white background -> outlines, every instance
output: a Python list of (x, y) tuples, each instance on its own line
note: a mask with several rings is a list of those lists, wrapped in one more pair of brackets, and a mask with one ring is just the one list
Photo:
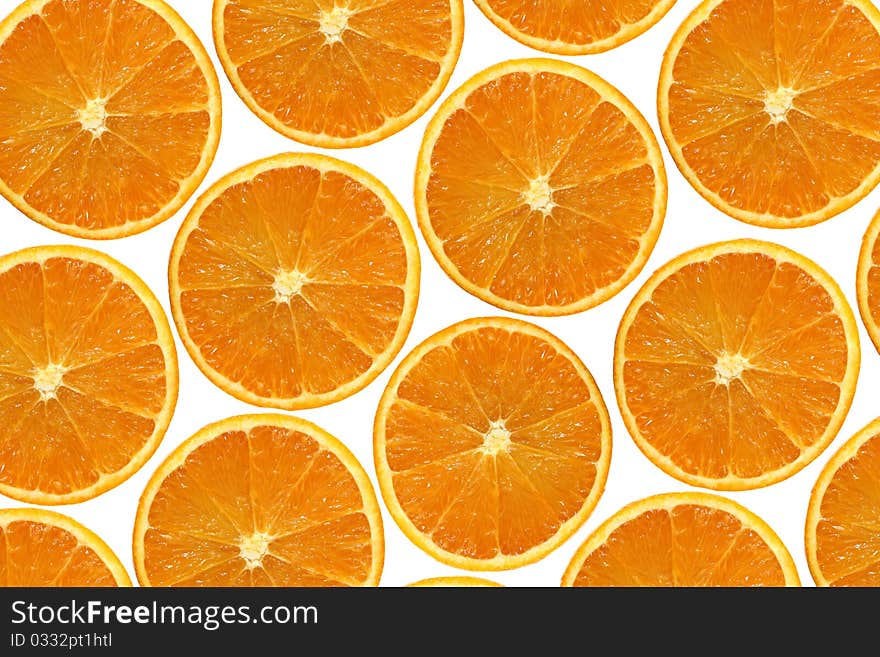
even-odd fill
[[(487, 575), (505, 585), (556, 586), (574, 551), (594, 528), (625, 504), (652, 494), (690, 489), (652, 465), (637, 449), (620, 419), (612, 383), (613, 342), (618, 323), (629, 301), (649, 274), (676, 255), (695, 246), (726, 239), (750, 237), (778, 242), (813, 258), (839, 282), (856, 313), (855, 274), (861, 237), (880, 202), (879, 190), (847, 212), (817, 226), (784, 231), (752, 227), (723, 215), (700, 197), (679, 174), (660, 137), (656, 116), (656, 84), (663, 52), (675, 29), (698, 2), (680, 0), (660, 23), (635, 40), (604, 54), (562, 58), (593, 70), (619, 88), (641, 110), (660, 139), (669, 178), (669, 210), (658, 244), (642, 274), (616, 297), (599, 307), (571, 317), (531, 320), (552, 331), (575, 350), (595, 376), (611, 415), (613, 428), (613, 457), (606, 489), (591, 517), (573, 538), (538, 563), (512, 571)], [(98, 533), (116, 551), (134, 579), (131, 554), (131, 535), (138, 498), (152, 472), (169, 452), (206, 423), (233, 415), (261, 411), (226, 394), (203, 377), (179, 342), (180, 396), (171, 427), (153, 458), (127, 482), (91, 501), (59, 508)], [(465, 293), (442, 272), (419, 235), (422, 263), (421, 298), (412, 330), (400, 356), (370, 386), (352, 397), (324, 408), (296, 412), (336, 435), (356, 454), (376, 485), (371, 448), (373, 413), (391, 372), (405, 354), (430, 334), (468, 317), (507, 314)], [(877, 390), (880, 379), (880, 359), (859, 320), (863, 356), (860, 380), (852, 409), (836, 441), (815, 462), (791, 478), (766, 489), (726, 494), (763, 517), (778, 533), (794, 557), (804, 584), (812, 584), (804, 554), (803, 529), (810, 491), (824, 463), (845, 440), (878, 414)], [(247, 109), (229, 85), (218, 62), (211, 37), (211, 0), (169, 1), (201, 38), (217, 68), (223, 95), (223, 131), (217, 157), (197, 195), (224, 174), (254, 160), (282, 152), (315, 150), (276, 134)], [(0, 198), (0, 250), (8, 252), (32, 245), (74, 243), (104, 250), (136, 271), (156, 293), (169, 316), (166, 267), (173, 238), (193, 200), (167, 222), (140, 235), (103, 243), (70, 238), (37, 225)], [(382, 142), (363, 148), (325, 152), (359, 165), (379, 177), (399, 199), (415, 225), (412, 192), (414, 166), (425, 124), (437, 107), (436, 103), (419, 121)], [(465, 0), (465, 40), (459, 63), (441, 100), (479, 70), (506, 59), (544, 55), (512, 40), (492, 25), (470, 0)], [(388, 514), (384, 512), (386, 555), (381, 585), (399, 586), (426, 577), (465, 573), (439, 563), (409, 542)], [(0, 496), (0, 506), (22, 506), (18, 502)], [(16, 3), (5, 0), (2, 10), (10, 12)]]

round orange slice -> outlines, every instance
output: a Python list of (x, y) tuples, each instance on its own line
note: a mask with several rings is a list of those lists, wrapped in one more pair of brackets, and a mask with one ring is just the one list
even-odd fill
[(481, 587), (503, 587), (503, 585), (481, 578), (461, 576), (449, 576), (424, 579), (407, 585), (409, 587), (437, 587), (458, 588)]
[(863, 240), (858, 263), (857, 280), (857, 298), (860, 314), (870, 337), (876, 349), (880, 352), (880, 242), (877, 237), (880, 233), (880, 212), (878, 212), (869, 226)]
[(660, 126), (676, 164), (695, 189), (718, 209), (739, 220), (756, 225), (779, 228), (806, 226), (823, 221), (858, 203), (880, 180), (880, 122), (875, 109), (880, 100), (877, 72), (880, 67), (880, 11), (868, 0), (704, 0), (677, 30), (663, 60), (658, 93)]
[(411, 326), (418, 298), (420, 263), (414, 232), (402, 208), (382, 183), (354, 165), (320, 155), (286, 154), (255, 162), (224, 177), (199, 198), (179, 231), (173, 247), (169, 270), (172, 310), (183, 341), (199, 368), (224, 391), (251, 404), (289, 409), (313, 407), (330, 403), (355, 393), (374, 379), (398, 353)]
[(600, 2), (572, 2), (568, 0), (475, 0), (476, 4), (486, 17), (510, 37), (532, 48), (560, 55), (581, 55), (607, 51), (631, 40), (645, 32), (660, 20), (675, 5), (675, 0), (604, 0)]
[(338, 148), (362, 146), (382, 140), (408, 126), (425, 112), (445, 88), (461, 50), (464, 29), (462, 0), (338, 0), (331, 2), (304, 0), (215, 0), (213, 16), (214, 38), (221, 63), (237, 94), (260, 119), (283, 135), (315, 147)]
[(27, 0), (0, 23), (0, 182), (0, 192), (28, 217), (50, 228), (77, 237), (103, 239), (123, 237), (146, 230), (171, 216), (186, 202), (203, 179), (213, 159), (219, 141), (221, 114), (219, 83), (205, 48), (184, 21), (162, 0), (94, 0), (75, 2), (64, 0)]
[(611, 423), (600, 392), (586, 367), (564, 343), (545, 330), (523, 321), (501, 318), (479, 318), (458, 323), (430, 337), (407, 356), (393, 374), (379, 405), (374, 428), (374, 455), (381, 492), (396, 523), (416, 545), (440, 561), (469, 570), (504, 570), (535, 562), (562, 544), (589, 516), (604, 488), (611, 456)]
[(577, 551), (564, 574), (561, 585), (579, 587), (766, 587), (801, 586), (796, 567), (788, 551), (774, 531), (761, 519), (743, 506), (721, 497), (703, 493), (673, 493), (650, 497), (624, 507), (600, 526)]
[(203, 428), (171, 453), (151, 477), (138, 506), (133, 540), (134, 560), (138, 580), (145, 586), (375, 586), (379, 582), (385, 549), (379, 505), (366, 472), (343, 444), (319, 427), (300, 419), (281, 415), (248, 415), (226, 419)]
[(125, 481), (153, 454), (168, 427), (177, 400), (178, 376), (174, 338), (159, 302), (137, 275), (110, 257), (93, 250), (71, 246), (47, 246), (23, 250), (0, 257), (0, 493), (22, 501), (39, 504), (67, 504), (90, 499)]
[(119, 559), (100, 537), (71, 518), (54, 512), (31, 508), (23, 509), (0, 509), (0, 542), (4, 543), (5, 549), (0, 551), (0, 587), (98, 587), (131, 586), (131, 581)]
[(665, 214), (667, 186), (661, 152), (652, 131), (637, 109), (615, 88), (591, 72), (572, 64), (546, 59), (506, 61), (477, 74), (445, 100), (427, 128), (418, 159), (415, 187), (416, 209), (420, 226), (432, 253), (446, 273), (466, 291), (505, 310), (534, 315), (564, 315), (582, 311), (606, 301), (630, 282), (642, 269), (657, 240)]
[(770, 485), (795, 474), (819, 455), (835, 437), (852, 403), (860, 362), (859, 338), (854, 316), (838, 285), (817, 265), (801, 255), (777, 245), (750, 239), (709, 245), (678, 256), (655, 273), (633, 299), (620, 324), (615, 349), (615, 389), (625, 423), (638, 446), (653, 463), (672, 476), (693, 485), (722, 490), (741, 490)]
[(880, 586), (880, 419), (876, 419), (860, 431), (842, 446), (823, 468), (811, 495), (806, 525), (806, 551), (811, 573), (817, 585), (841, 587), (845, 586), (872, 587)]

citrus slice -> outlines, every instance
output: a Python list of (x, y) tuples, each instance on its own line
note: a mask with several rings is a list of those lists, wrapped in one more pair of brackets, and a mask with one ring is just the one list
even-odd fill
[(856, 434), (833, 455), (822, 471), (811, 495), (806, 525), (806, 553), (813, 578), (818, 586), (880, 586), (880, 419), (876, 419)]
[(205, 49), (185, 22), (162, 0), (92, 0), (74, 3), (66, 0), (27, 0), (0, 23), (0, 176), (0, 192), (28, 217), (50, 228), (74, 236), (97, 239), (119, 238), (146, 230), (171, 216), (184, 204), (204, 178), (219, 142), (221, 116), (219, 83)]
[(131, 586), (131, 581), (121, 562), (101, 538), (71, 518), (54, 512), (31, 508), (23, 509), (0, 509), (0, 542), (5, 543), (5, 549), (0, 551), (0, 587), (96, 587)]
[(838, 285), (817, 265), (801, 255), (777, 245), (750, 239), (709, 245), (678, 256), (655, 273), (633, 299), (621, 322), (615, 347), (615, 389), (624, 421), (639, 448), (653, 463), (672, 476), (693, 485), (722, 490), (740, 490), (766, 486), (792, 476), (818, 456), (835, 437), (852, 403), (860, 361), (859, 339), (854, 316)]
[(403, 129), (421, 116), (442, 92), (457, 61), (463, 41), (463, 0), (337, 0), (330, 2), (307, 0), (215, 0), (213, 16), (214, 38), (220, 60), (233, 87), (251, 111), (279, 133), (303, 143), (326, 148), (357, 147), (377, 142)]
[(858, 263), (857, 280), (857, 298), (860, 314), (870, 337), (876, 349), (880, 352), (880, 242), (877, 237), (880, 233), (880, 212), (878, 212), (869, 226), (863, 239)]
[(405, 358), (392, 376), (379, 405), (374, 428), (374, 453), (380, 488), (392, 516), (409, 539), (436, 559), (454, 566), (474, 570), (504, 570), (535, 562), (562, 544), (589, 516), (604, 488), (611, 456), (611, 431), (609, 417), (600, 392), (586, 367), (566, 345), (547, 331), (523, 321), (501, 318), (478, 318), (458, 323), (428, 338)]
[(481, 578), (462, 576), (452, 576), (448, 577), (440, 577), (424, 579), (407, 585), (409, 587), (445, 587), (454, 588), (477, 587), (502, 587), (503, 585)]
[(773, 530), (755, 514), (738, 504), (719, 496), (702, 493), (673, 493), (650, 497), (624, 507), (601, 525), (578, 550), (564, 573), (562, 586), (686, 587), (801, 586), (796, 567), (788, 551)]
[(671, 153), (683, 175), (704, 198), (728, 215), (751, 224), (779, 228), (812, 225), (832, 217), (860, 201), (880, 180), (880, 126), (876, 112), (880, 91), (876, 81), (880, 60), (880, 13), (870, 0), (704, 0), (677, 30), (663, 59), (658, 94), (660, 126)]
[(72, 246), (48, 246), (28, 249), (0, 257), (0, 494), (35, 504), (67, 504), (90, 499), (125, 481), (153, 454), (168, 427), (177, 398), (178, 382), (176, 353), (170, 328), (159, 302), (137, 275), (110, 257), (93, 250)]
[(660, 20), (675, 5), (675, 0), (604, 0), (600, 2), (572, 2), (568, 0), (475, 0), (476, 4), (486, 17), (506, 34), (519, 42), (536, 49), (560, 55), (581, 55), (607, 51), (631, 40), (645, 32)]
[(637, 109), (615, 88), (589, 71), (568, 63), (544, 59), (506, 61), (477, 74), (445, 100), (427, 128), (418, 159), (415, 188), (416, 211), (423, 234), (438, 263), (458, 285), (479, 298), (504, 309), (534, 315), (565, 315), (588, 309), (615, 295), (640, 272), (657, 241), (665, 213), (667, 186), (661, 152), (652, 131)]
[(204, 373), (226, 392), (252, 404), (290, 409), (312, 407), (343, 399), (364, 387), (388, 365), (401, 348), (411, 326), (417, 302), (420, 266), (414, 233), (404, 211), (382, 183), (354, 165), (319, 155), (287, 154), (255, 162), (224, 177), (200, 197), (180, 229), (172, 251), (169, 273), (173, 314), (187, 350)]
[(142, 586), (376, 586), (383, 566), (384, 544), (381, 515), (369, 478), (353, 455), (336, 438), (307, 421), (283, 415), (248, 415), (226, 419), (203, 428), (169, 455), (150, 479), (137, 509), (133, 544), (136, 573)]

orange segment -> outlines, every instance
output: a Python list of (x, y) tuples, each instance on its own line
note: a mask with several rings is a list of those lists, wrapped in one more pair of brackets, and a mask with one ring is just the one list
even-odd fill
[(409, 587), (450, 587), (459, 588), (482, 587), (503, 587), (503, 585), (481, 578), (461, 576), (452, 576), (448, 577), (440, 577), (424, 579), (407, 585)]
[(788, 551), (775, 533), (764, 521), (742, 506), (724, 498), (702, 493), (674, 493), (650, 497), (624, 507), (601, 525), (578, 550), (564, 573), (562, 586), (687, 587), (799, 586), (800, 582), (795, 565)]
[(142, 495), (137, 514), (134, 537), (134, 558), (138, 580), (145, 586), (354, 586), (377, 585), (382, 569), (384, 549), (381, 515), (370, 481), (357, 460), (339, 441), (311, 423), (282, 415), (252, 415), (231, 418), (205, 427), (175, 450), (155, 472)]
[(835, 437), (850, 407), (859, 370), (860, 348), (854, 317), (839, 287), (821, 268), (801, 255), (773, 244), (748, 239), (705, 246), (677, 257), (654, 274), (635, 297), (621, 321), (615, 349), (615, 388), (624, 420), (637, 445), (653, 463), (671, 475), (690, 484), (722, 490), (738, 490), (766, 486), (793, 475), (817, 457)]
[(170, 217), (183, 205), (203, 179), (217, 149), (220, 129), (220, 94), (218, 80), (203, 45), (179, 16), (161, 0), (96, 0), (70, 3), (64, 0), (27, 0), (0, 24), (0, 192), (31, 219), (66, 234), (95, 239), (117, 238), (143, 231)]
[(877, 80), (880, 67), (880, 13), (870, 0), (704, 0), (678, 29), (666, 53), (661, 72), (658, 98), (661, 129), (678, 167), (697, 191), (720, 210), (747, 223), (780, 228), (810, 225), (823, 221), (858, 203), (880, 180), (880, 130), (876, 109), (880, 96)]
[(675, 4), (675, 0), (604, 0), (600, 2), (574, 2), (567, 0), (474, 0), (478, 7), (492, 22), (509, 36), (532, 48), (561, 55), (581, 55), (607, 51), (635, 38), (657, 23)]
[(877, 237), (880, 233), (880, 212), (878, 212), (869, 226), (863, 239), (859, 258), (857, 276), (857, 299), (861, 316), (870, 337), (876, 348), (880, 351), (880, 242)]
[(182, 226), (174, 244), (169, 272), (173, 313), (186, 348), (203, 372), (226, 392), (250, 403), (289, 409), (319, 406), (347, 397), (367, 385), (389, 364), (401, 347), (411, 325), (418, 296), (419, 260), (414, 234), (405, 213), (382, 183), (355, 166), (320, 155), (280, 155), (254, 163), (221, 179), (199, 199)]
[(479, 73), (449, 97), (429, 124), (419, 155), (416, 178), (416, 208), (420, 226), (432, 252), (445, 272), (466, 291), (503, 309), (535, 315), (564, 315), (586, 310), (615, 295), (638, 274), (656, 243), (665, 213), (667, 188), (662, 157), (651, 129), (633, 105), (606, 81), (580, 67), (550, 59), (508, 61)]
[(610, 422), (600, 393), (587, 369), (570, 349), (547, 331), (519, 320), (485, 318), (464, 321), (434, 335), (409, 354), (394, 373), (379, 404), (374, 431), (374, 454), (382, 495), (399, 526), (414, 543), (440, 561), (471, 570), (503, 570), (535, 562), (559, 546), (584, 522), (601, 495), (609, 467), (611, 448)]
[(458, 59), (463, 37), (463, 0), (343, 0), (332, 2), (257, 0), (215, 0), (213, 17), (214, 39), (222, 65), (238, 95), (257, 116), (281, 134), (304, 143), (327, 148), (355, 147), (373, 143), (394, 134), (420, 117), (442, 92)]
[(5, 427), (0, 440), (0, 492), (16, 499), (39, 504), (64, 504), (93, 498), (126, 480), (153, 454), (169, 425), (177, 397), (177, 363), (173, 337), (161, 306), (146, 285), (132, 272), (104, 254), (77, 246), (29, 248), (0, 258), (0, 426)]
[(100, 587), (131, 586), (130, 578), (118, 558), (100, 537), (71, 518), (54, 512), (31, 508), (0, 509), (0, 540), (6, 547), (0, 554), (0, 587)]
[(843, 445), (824, 467), (812, 492), (806, 524), (806, 550), (811, 573), (818, 586), (880, 586), (880, 420), (874, 420)]

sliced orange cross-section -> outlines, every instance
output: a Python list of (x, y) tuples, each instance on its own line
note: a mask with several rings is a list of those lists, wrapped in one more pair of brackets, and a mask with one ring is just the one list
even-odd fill
[(394, 134), (420, 117), (442, 92), (458, 59), (463, 37), (463, 0), (214, 0), (214, 38), (221, 64), (239, 96), (260, 119), (286, 136), (311, 145), (329, 148), (355, 147), (370, 144)]
[(633, 299), (620, 324), (615, 351), (615, 387), (623, 418), (637, 445), (653, 463), (671, 475), (690, 484), (723, 490), (756, 488), (783, 480), (802, 469), (822, 452), (836, 435), (852, 403), (860, 360), (858, 332), (852, 312), (838, 285), (817, 265), (801, 255), (774, 244), (749, 239), (708, 245), (677, 257), (655, 273)]
[(607, 51), (635, 38), (657, 23), (672, 7), (676, 0), (610, 0), (573, 2), (569, 0), (474, 0), (478, 7), (492, 22), (509, 36), (526, 45), (539, 50), (562, 55), (580, 55)]
[(614, 87), (582, 67), (547, 59), (505, 61), (476, 75), (445, 100), (427, 128), (418, 159), (414, 196), (419, 223), (430, 249), (442, 268), (458, 285), (483, 300), (510, 311), (536, 315), (562, 315), (582, 311), (604, 302), (625, 287), (641, 270), (656, 243), (665, 215), (667, 186), (661, 152), (652, 131), (638, 110)]
[(131, 581), (121, 562), (104, 541), (88, 529), (67, 516), (49, 511), (31, 508), (23, 509), (0, 509), (0, 541), (5, 547), (0, 552), (0, 586), (23, 587), (98, 587), (131, 586)]
[(411, 325), (417, 303), (420, 265), (414, 234), (404, 211), (382, 183), (354, 165), (320, 155), (290, 154), (261, 160), (227, 175), (200, 197), (180, 229), (173, 248), (169, 270), (172, 310), (186, 348), (205, 375), (227, 392), (252, 404), (290, 409), (325, 405), (357, 392), (375, 378), (400, 350)]
[(219, 84), (206, 50), (183, 20), (163, 0), (26, 0), (0, 24), (0, 192), (30, 218), (53, 229), (80, 237), (102, 239), (121, 237), (146, 230), (171, 216), (183, 205), (203, 179), (218, 145), (221, 118)]
[(458, 323), (432, 336), (408, 355), (393, 375), (380, 402), (374, 429), (374, 454), (381, 491), (391, 513), (403, 532), (418, 546), (442, 562), (473, 570), (505, 570), (537, 561), (563, 543), (589, 516), (604, 488), (611, 455), (611, 425), (602, 397), (588, 370), (566, 345), (543, 329), (525, 322), (501, 318), (481, 318)]
[(689, 587), (798, 586), (800, 582), (795, 565), (788, 551), (773, 530), (751, 511), (725, 498), (703, 493), (674, 493), (654, 496), (626, 506), (601, 525), (576, 552), (563, 577), (562, 586)]
[(207, 426), (177, 448), (154, 473), (140, 500), (134, 531), (134, 559), (138, 580), (145, 586), (372, 586), (378, 583), (383, 565), (384, 547), (381, 513), (368, 476), (352, 454), (334, 437), (309, 422), (283, 415), (251, 415), (235, 417)]
[(502, 587), (502, 585), (489, 580), (474, 577), (458, 576), (449, 576), (424, 579), (407, 585), (409, 587), (441, 587), (454, 588), (477, 587)]
[(835, 586), (880, 587), (880, 419), (873, 421), (844, 444), (824, 467), (812, 492), (806, 523), (806, 553), (813, 578), (819, 586)]
[(156, 449), (170, 422), (179, 389), (174, 341), (165, 315), (154, 295), (135, 274), (109, 256), (73, 245), (27, 249), (0, 258), (0, 489), (1, 494), (36, 504), (65, 504), (87, 500), (121, 483), (141, 467)]
[(858, 263), (857, 280), (857, 298), (860, 314), (870, 337), (876, 349), (880, 350), (880, 239), (880, 212), (878, 212), (869, 226), (863, 239)]
[(728, 215), (755, 225), (783, 228), (815, 224), (846, 210), (865, 196), (880, 182), (880, 124), (876, 109), (880, 99), (880, 12), (871, 0), (704, 0), (677, 30), (663, 60), (658, 93), (660, 126), (672, 155), (683, 174), (700, 194)]

